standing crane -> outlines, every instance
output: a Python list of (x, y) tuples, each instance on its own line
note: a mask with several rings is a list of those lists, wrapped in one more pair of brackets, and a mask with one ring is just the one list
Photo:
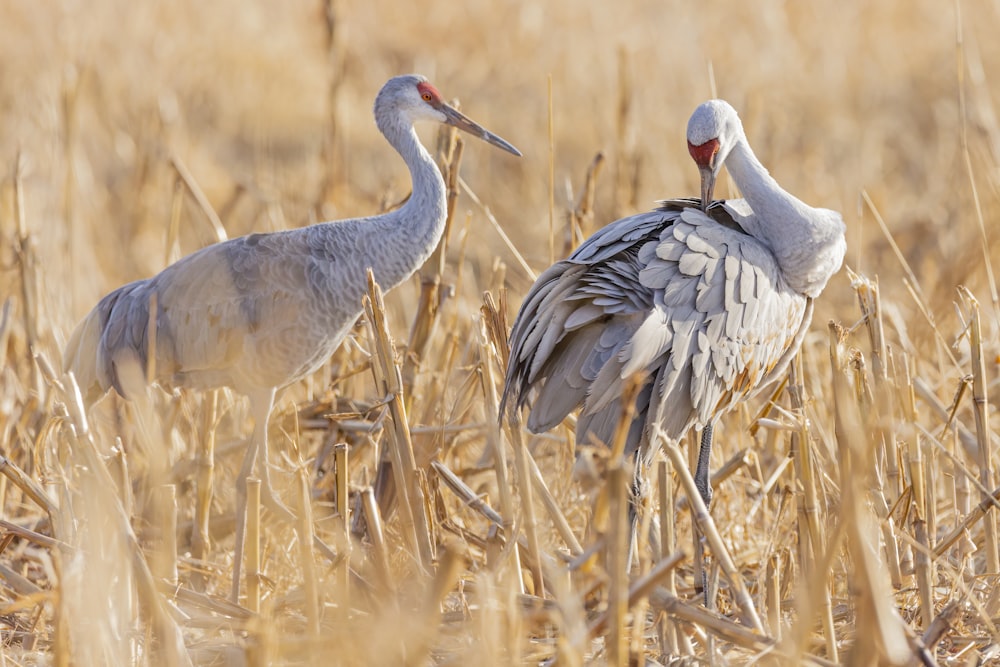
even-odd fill
[[(626, 378), (644, 373), (624, 449), (637, 457), (632, 501), (645, 494), (643, 480), (660, 436), (676, 442), (692, 427), (701, 429), (701, 441), (694, 479), (707, 507), (713, 495), (708, 474), (713, 427), (721, 415), (783, 375), (802, 342), (813, 312), (813, 302), (842, 263), (846, 249), (844, 224), (838, 212), (810, 207), (781, 188), (752, 152), (736, 110), (723, 100), (711, 100), (695, 108), (687, 127), (688, 149), (701, 174), (701, 199), (665, 200), (658, 209), (615, 221), (592, 235), (567, 259), (558, 262), (542, 273), (526, 296), (514, 324), (501, 415), (512, 401), (516, 410), (530, 403), (527, 427), (537, 433), (550, 430), (581, 405), (576, 428), (577, 443), (592, 441), (609, 444), (622, 412), (621, 397)], [(724, 163), (745, 199), (712, 201), (715, 181)]]
[[(156, 276), (127, 284), (104, 297), (73, 332), (64, 354), (64, 367), (73, 373), (89, 405), (113, 388), (126, 400), (144, 394), (147, 383), (201, 389), (228, 387), (248, 397), (255, 423), (237, 481), (237, 521), (232, 598), (238, 597), (246, 518), (246, 483), (259, 456), (264, 504), (286, 519), (292, 516), (272, 491), (268, 464), (268, 423), (277, 392), (317, 370), (334, 352), (362, 312), (362, 297), (367, 288), (366, 271), (371, 268), (378, 283), (390, 290), (409, 278), (433, 252), (443, 233), (447, 211), (445, 183), (433, 159), (420, 142), (413, 126), (416, 121), (430, 120), (461, 129), (516, 156), (522, 155), (515, 147), (446, 104), (438, 90), (420, 74), (392, 77), (375, 97), (374, 112), (377, 127), (409, 167), (413, 194), (401, 208), (382, 215), (317, 224), (294, 230), (251, 235), (208, 246), (172, 264)], [(155, 317), (151, 317), (150, 303), (156, 303)]]

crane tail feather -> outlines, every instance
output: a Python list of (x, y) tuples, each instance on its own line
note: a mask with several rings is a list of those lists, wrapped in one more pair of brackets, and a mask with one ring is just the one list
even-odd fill
[(63, 360), (64, 371), (73, 372), (86, 405), (91, 405), (113, 387), (124, 398), (130, 398), (143, 390), (146, 384), (147, 334), (149, 316), (148, 281), (136, 281), (120, 288), (104, 297), (75, 329), (64, 351)]
[(92, 405), (104, 392), (98, 379), (97, 364), (97, 352), (104, 328), (97, 308), (94, 308), (77, 326), (70, 337), (63, 354), (63, 369), (67, 372), (72, 372), (86, 405)]

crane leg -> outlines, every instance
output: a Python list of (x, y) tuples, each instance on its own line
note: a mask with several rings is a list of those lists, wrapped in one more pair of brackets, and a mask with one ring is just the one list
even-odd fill
[(631, 572), (631, 567), (637, 556), (637, 547), (639, 532), (642, 527), (645, 514), (649, 511), (648, 501), (650, 493), (648, 478), (649, 465), (644, 455), (637, 451), (633, 458), (634, 468), (629, 500), (628, 515), (630, 526), (628, 545), (628, 571)]
[(712, 495), (712, 491), (710, 479), (710, 457), (712, 444), (713, 430), (713, 424), (706, 424), (702, 430), (699, 452), (694, 478), (695, 484), (705, 504), (706, 508), (710, 506)]
[[(695, 485), (705, 505), (706, 509), (710, 507), (712, 492), (710, 477), (710, 458), (714, 425), (710, 423), (704, 426), (702, 430), (698, 457), (694, 477)], [(702, 562), (700, 566), (701, 574), (701, 582), (705, 605), (707, 609), (714, 609), (710, 595), (708, 576), (709, 571), (707, 554), (701, 549)]]
[(262, 436), (260, 442), (260, 447), (258, 455), (261, 462), (262, 500), (263, 504), (283, 521), (290, 523), (295, 521), (295, 515), (285, 504), (280, 501), (271, 484), (270, 469), (268, 454), (268, 440), (266, 431)]
[(268, 426), (276, 392), (273, 388), (249, 395), (250, 405), (255, 421), (254, 427), (242, 465), (236, 481), (237, 498), (236, 509), (236, 526), (231, 597), (232, 602), (238, 602), (239, 597), (242, 563), (245, 545), (245, 538), (247, 515), (247, 480), (252, 472), (259, 453), (262, 462), (261, 471), (262, 500), (266, 506), (287, 521), (294, 521), (294, 515), (276, 497), (271, 486), (267, 460), (268, 450)]

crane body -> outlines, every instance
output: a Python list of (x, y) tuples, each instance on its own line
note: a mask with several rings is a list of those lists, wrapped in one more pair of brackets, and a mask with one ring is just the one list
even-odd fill
[[(89, 404), (113, 388), (126, 399), (143, 394), (147, 383), (201, 389), (228, 387), (248, 396), (256, 422), (237, 482), (238, 496), (237, 544), (233, 597), (238, 595), (245, 512), (246, 481), (260, 452), (262, 485), (266, 504), (285, 518), (292, 516), (273, 494), (267, 463), (267, 425), (277, 391), (316, 371), (341, 343), (361, 313), (368, 267), (387, 292), (411, 276), (430, 257), (444, 230), (447, 207), (445, 186), (437, 165), (416, 136), (414, 121), (429, 120), (457, 127), (519, 157), (517, 149), (445, 103), (438, 91), (420, 74), (390, 78), (376, 97), (374, 111), (377, 127), (408, 165), (414, 190), (404, 206), (383, 215), (322, 223), (295, 230), (250, 235), (208, 246), (172, 264), (154, 277), (129, 283), (104, 297), (73, 332), (64, 354), (64, 368), (73, 372)], [(151, 318), (150, 305), (156, 303), (156, 314)]]
[[(580, 408), (576, 429), (577, 441), (608, 444), (624, 409), (620, 402), (624, 380), (640, 372), (645, 378), (635, 401), (633, 418), (626, 441), (626, 452), (638, 457), (634, 493), (642, 494), (643, 471), (653, 456), (657, 433), (677, 442), (691, 427), (703, 429), (695, 480), (706, 506), (712, 498), (708, 475), (713, 427), (721, 415), (783, 375), (810, 325), (814, 301), (841, 264), (846, 248), (842, 218), (834, 211), (812, 208), (781, 189), (753, 154), (735, 110), (722, 100), (712, 100), (697, 108), (688, 124), (688, 148), (702, 175), (702, 199), (669, 199), (653, 211), (618, 220), (597, 231), (570, 255), (542, 273), (526, 296), (512, 328), (510, 358), (503, 397), (504, 409), (530, 406), (527, 427), (537, 433), (556, 427), (571, 411)], [(745, 198), (731, 201), (712, 201), (715, 178), (724, 163)]]

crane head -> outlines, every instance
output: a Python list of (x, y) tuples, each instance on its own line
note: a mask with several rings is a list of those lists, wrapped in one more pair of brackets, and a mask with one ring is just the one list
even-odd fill
[(688, 123), (687, 132), (688, 150), (698, 167), (701, 177), (701, 191), (702, 207), (706, 210), (712, 199), (716, 178), (730, 151), (742, 136), (742, 125), (734, 108), (723, 100), (710, 100), (696, 107)]
[(712, 200), (715, 182), (718, 171), (716, 167), (720, 143), (718, 139), (711, 139), (704, 143), (699, 145), (688, 142), (688, 150), (698, 167), (701, 179), (701, 198), (702, 210), (706, 211)]
[(402, 115), (411, 123), (420, 120), (433, 120), (444, 124), (453, 126), (517, 156), (521, 156), (521, 152), (508, 142), (484, 128), (445, 102), (439, 91), (424, 76), (413, 74), (391, 78), (383, 87), (376, 99), (375, 112), (377, 118), (383, 115)]

